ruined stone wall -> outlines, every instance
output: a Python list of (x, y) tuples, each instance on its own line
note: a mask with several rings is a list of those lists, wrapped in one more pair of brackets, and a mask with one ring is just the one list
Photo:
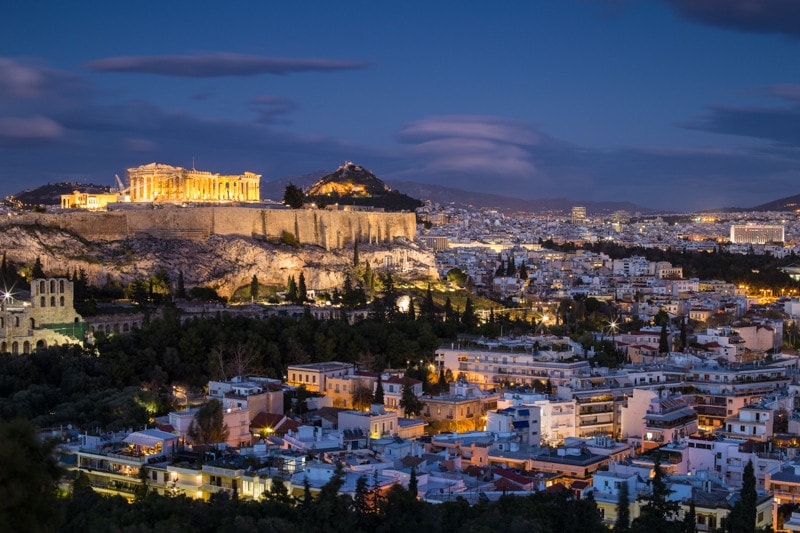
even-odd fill
[(12, 224), (33, 224), (56, 227), (76, 233), (87, 239), (110, 240), (148, 236), (163, 238), (203, 239), (213, 235), (257, 237), (279, 240), (284, 231), (292, 233), (301, 243), (321, 246), (327, 249), (337, 249), (351, 244), (356, 240), (369, 243), (390, 242), (399, 237), (413, 242), (416, 232), (416, 219), (414, 213), (357, 212), (320, 210), (262, 209), (243, 207), (211, 207), (173, 208), (169, 207), (156, 209), (134, 209), (98, 213), (82, 212), (57, 214), (41, 213), (28, 213), (3, 221)]

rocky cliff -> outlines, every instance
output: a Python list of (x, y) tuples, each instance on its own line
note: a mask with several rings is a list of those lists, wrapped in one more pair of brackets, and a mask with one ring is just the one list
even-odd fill
[[(5, 251), (10, 262), (21, 264), (32, 264), (38, 256), (47, 275), (60, 275), (83, 268), (86, 272), (90, 283), (101, 286), (109, 278), (126, 284), (149, 276), (164, 268), (174, 280), (179, 271), (183, 272), (186, 286), (205, 286), (217, 288), (219, 295), (230, 297), (238, 287), (247, 286), (254, 274), (262, 284), (284, 285), (290, 275), (298, 276), (303, 271), (308, 288), (324, 290), (342, 286), (345, 274), (352, 262), (353, 246), (328, 251), (318, 246), (303, 246), (299, 248), (271, 243), (262, 239), (232, 235), (213, 235), (203, 238), (158, 238), (148, 235), (115, 240), (94, 241), (69, 230), (51, 226), (5, 223), (0, 234), (0, 252)], [(435, 274), (433, 255), (411, 242), (399, 241), (394, 243), (359, 243), (359, 255), (362, 261), (369, 261), (373, 268), (379, 269), (388, 264), (415, 277), (428, 277)]]

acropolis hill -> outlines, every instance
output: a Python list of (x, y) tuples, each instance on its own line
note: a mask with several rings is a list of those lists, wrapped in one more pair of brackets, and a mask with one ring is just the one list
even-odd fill
[[(138, 200), (110, 204), (107, 211), (66, 210), (58, 213), (25, 212), (0, 219), (0, 247), (11, 261), (30, 264), (39, 256), (46, 271), (55, 274), (86, 270), (91, 283), (101, 285), (109, 278), (126, 283), (149, 276), (162, 269), (175, 275), (182, 270), (187, 284), (215, 287), (222, 296), (230, 296), (237, 288), (247, 285), (254, 275), (264, 284), (285, 284), (288, 276), (304, 273), (309, 288), (328, 289), (341, 286), (353, 256), (353, 244), (359, 242), (361, 260), (370, 262), (375, 269), (386, 266), (400, 267), (412, 276), (425, 277), (435, 272), (433, 255), (415, 245), (416, 219), (414, 212), (388, 212), (359, 209), (288, 209), (281, 206), (269, 206), (253, 200), (252, 173), (235, 176), (224, 176), (163, 165), (152, 164), (129, 170), (129, 187), (122, 192)], [(288, 236), (301, 247), (296, 248), (285, 243)]]

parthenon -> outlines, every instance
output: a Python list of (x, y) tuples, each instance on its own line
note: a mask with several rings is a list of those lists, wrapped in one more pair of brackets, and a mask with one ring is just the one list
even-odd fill
[(249, 172), (238, 175), (225, 175), (156, 163), (152, 163), (127, 170), (130, 198), (131, 202), (253, 202), (260, 200), (260, 175)]

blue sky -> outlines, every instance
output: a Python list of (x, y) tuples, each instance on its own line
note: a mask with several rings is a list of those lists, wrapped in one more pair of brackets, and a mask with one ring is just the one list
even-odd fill
[(681, 211), (728, 206), (751, 206), (800, 192), (800, 3), (795, 0), (556, 0), (473, 2), (238, 1), (226, 2), (62, 2), (33, 0), (5, 5), (0, 20), (0, 195), (50, 182), (78, 181), (112, 185), (126, 168), (154, 161), (227, 173), (251, 170), (271, 179), (335, 168), (347, 159), (363, 165), (382, 178), (438, 184), (527, 198), (568, 197), (578, 200), (627, 200), (649, 207)]

